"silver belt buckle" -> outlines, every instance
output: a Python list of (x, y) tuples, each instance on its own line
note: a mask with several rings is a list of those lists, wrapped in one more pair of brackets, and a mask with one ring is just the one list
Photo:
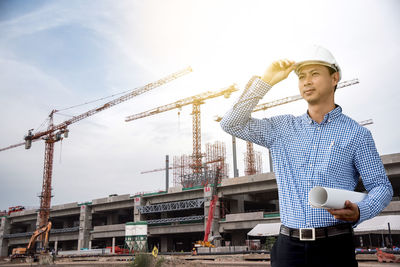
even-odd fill
[(301, 241), (315, 241), (315, 228), (300, 228), (299, 231), (299, 237)]

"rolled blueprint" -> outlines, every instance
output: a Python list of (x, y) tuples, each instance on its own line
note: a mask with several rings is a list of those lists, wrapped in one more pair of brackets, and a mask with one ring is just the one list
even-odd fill
[(345, 201), (348, 200), (355, 203), (362, 201), (368, 194), (363, 193), (346, 190), (316, 186), (310, 190), (309, 195), (309, 202), (312, 206), (316, 208), (335, 209), (341, 209), (345, 207)]

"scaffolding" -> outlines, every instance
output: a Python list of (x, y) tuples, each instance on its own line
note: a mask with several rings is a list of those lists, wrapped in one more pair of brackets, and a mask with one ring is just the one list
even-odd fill
[(245, 160), (245, 175), (252, 175), (262, 173), (262, 156), (261, 152), (254, 151), (253, 143), (251, 142), (246, 142), (247, 144), (247, 150), (244, 155), (245, 155), (244, 162)]
[[(213, 143), (207, 143), (206, 146), (206, 154), (205, 158), (206, 162), (206, 166), (207, 170), (212, 170), (214, 174), (215, 173), (216, 173), (218, 167), (220, 167), (220, 177), (223, 179), (229, 177), (229, 170), (228, 165), (226, 162), (226, 148), (225, 143), (220, 141), (217, 141), (212, 144)], [(220, 182), (222, 181), (217, 181)]]
[(147, 220), (147, 224), (150, 225), (165, 224), (169, 223), (182, 222), (192, 222), (203, 221), (204, 219), (204, 215), (196, 215), (194, 216), (181, 217), (169, 218), (155, 219), (151, 220)]
[(187, 155), (182, 155), (180, 156), (174, 156), (173, 161), (173, 176), (174, 186), (177, 186), (182, 185), (181, 181), (184, 176), (192, 173), (191, 168), (190, 168), (192, 160), (191, 156)]
[(164, 212), (175, 211), (193, 209), (201, 208), (204, 203), (204, 198), (200, 198), (202, 199), (196, 199), (181, 201), (157, 204), (154, 205), (140, 206), (138, 208), (141, 214), (157, 213)]
[(220, 174), (221, 178), (228, 178), (228, 165), (226, 162), (226, 148), (224, 142), (217, 141), (213, 143), (208, 143), (205, 145), (206, 149), (206, 153), (201, 157), (205, 159), (199, 172), (197, 167), (198, 165), (198, 158), (188, 155), (174, 156), (173, 161), (173, 174), (174, 186), (182, 186), (185, 188), (199, 186), (204, 186), (210, 183), (215, 175), (218, 167), (221, 167)]

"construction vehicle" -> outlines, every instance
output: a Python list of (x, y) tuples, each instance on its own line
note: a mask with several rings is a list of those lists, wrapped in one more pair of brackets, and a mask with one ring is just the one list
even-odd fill
[(19, 258), (34, 257), (37, 252), (36, 251), (35, 247), (37, 239), (41, 236), (43, 236), (42, 241), (43, 239), (43, 250), (40, 252), (45, 252), (47, 249), (49, 237), (50, 229), (51, 231), (52, 224), (49, 220), (47, 224), (47, 225), (41, 227), (34, 231), (27, 246), (25, 247), (15, 248), (12, 250), (11, 259)]
[[(25, 149), (29, 149), (34, 141), (45, 140), (45, 151), (43, 176), (42, 191), (40, 195), (40, 204), (38, 220), (38, 225), (48, 225), (48, 220), (50, 216), (52, 181), (53, 162), (54, 150), (54, 144), (68, 137), (69, 131), (68, 127), (72, 124), (82, 120), (107, 109), (131, 99), (135, 97), (176, 79), (191, 72), (192, 68), (188, 67), (187, 68), (169, 75), (161, 79), (130, 91), (127, 93), (100, 106), (76, 116), (57, 125), (53, 125), (53, 115), (59, 111), (57, 110), (51, 111), (47, 130), (39, 132), (33, 133), (33, 129), (29, 130), (22, 143), (15, 144), (4, 148), (0, 148), (0, 152), (6, 150), (24, 145), (25, 145)], [(40, 237), (40, 243), (42, 243), (42, 247), (44, 247), (44, 240)]]

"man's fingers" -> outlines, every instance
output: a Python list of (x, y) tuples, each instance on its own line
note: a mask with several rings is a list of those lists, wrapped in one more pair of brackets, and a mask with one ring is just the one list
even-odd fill
[(359, 212), (357, 204), (353, 203), (349, 201), (346, 201), (345, 204), (345, 208), (341, 209), (334, 209), (328, 210), (329, 213), (334, 216), (335, 219), (347, 221), (357, 221), (359, 218)]

